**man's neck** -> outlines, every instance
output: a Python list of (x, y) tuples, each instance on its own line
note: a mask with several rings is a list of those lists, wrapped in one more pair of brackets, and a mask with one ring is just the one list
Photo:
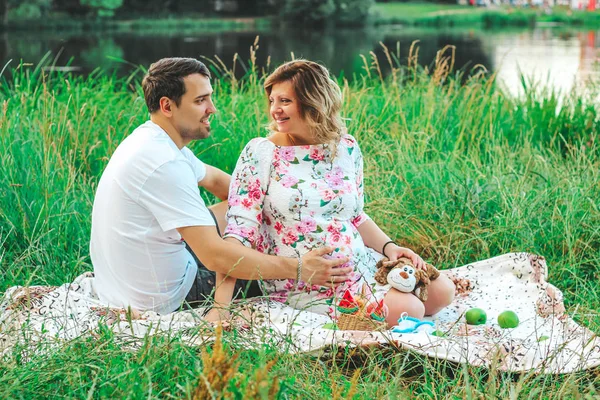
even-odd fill
[(159, 115), (150, 114), (150, 120), (164, 130), (171, 139), (180, 150), (187, 144), (183, 140), (181, 136), (175, 128), (168, 119), (163, 118)]

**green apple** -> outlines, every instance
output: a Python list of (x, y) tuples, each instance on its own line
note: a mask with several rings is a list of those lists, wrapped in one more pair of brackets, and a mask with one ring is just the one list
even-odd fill
[(516, 328), (519, 324), (519, 319), (517, 315), (514, 311), (508, 310), (507, 310), (499, 314), (497, 319), (498, 321), (499, 326), (504, 329), (509, 328)]
[(465, 317), (468, 325), (480, 325), (485, 324), (487, 320), (487, 316), (486, 312), (482, 309), (478, 308), (471, 308), (466, 312)]

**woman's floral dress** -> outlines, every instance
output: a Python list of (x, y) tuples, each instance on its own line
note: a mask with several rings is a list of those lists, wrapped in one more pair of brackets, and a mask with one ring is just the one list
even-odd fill
[[(232, 176), (229, 197), (228, 225), (223, 237), (234, 237), (245, 245), (267, 254), (291, 257), (296, 257), (326, 245), (335, 246), (332, 257), (348, 256), (354, 269), (351, 280), (335, 289), (308, 284), (290, 279), (262, 281), (263, 290), (272, 299), (283, 302), (295, 308), (333, 315), (335, 301), (348, 289), (354, 293), (359, 292), (365, 282), (375, 292), (375, 264), (381, 256), (365, 246), (357, 228), (369, 218), (363, 210), (363, 158), (357, 142), (351, 135), (344, 134), (339, 143), (336, 155), (332, 163), (330, 146), (324, 144), (301, 146), (278, 146), (265, 138), (257, 138), (250, 141), (243, 150)], [(382, 298), (382, 293), (373, 293), (376, 298)]]

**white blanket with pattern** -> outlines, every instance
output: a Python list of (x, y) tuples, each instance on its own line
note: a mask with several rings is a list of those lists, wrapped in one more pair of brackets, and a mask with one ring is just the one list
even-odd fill
[[(499, 370), (519, 372), (567, 373), (600, 365), (600, 340), (596, 334), (574, 322), (565, 311), (561, 292), (547, 281), (547, 268), (544, 258), (526, 253), (511, 253), (445, 271), (458, 285), (457, 296), (451, 305), (431, 318), (437, 330), (446, 333), (442, 338), (424, 332), (400, 334), (389, 331), (377, 332), (343, 331), (337, 329), (329, 317), (292, 309), (280, 303), (256, 300), (237, 306), (245, 312), (246, 320), (234, 323), (231, 329), (238, 329), (248, 340), (243, 341), (249, 346), (267, 341), (284, 351), (320, 353), (337, 346), (390, 346), (407, 349), (427, 356), (480, 366), (496, 365)], [(57, 348), (65, 341), (84, 335), (96, 335), (100, 325), (108, 327), (130, 347), (145, 336), (179, 332), (182, 338), (191, 345), (201, 345), (212, 339), (212, 326), (201, 319), (197, 311), (180, 311), (162, 316), (152, 312), (140, 313), (107, 307), (98, 301), (93, 290), (93, 274), (85, 273), (72, 283), (56, 287), (10, 287), (0, 303), (0, 354), (8, 355), (16, 344), (29, 346), (32, 350), (49, 347), (38, 344), (51, 344), (50, 348)], [(488, 317), (486, 325), (471, 326), (465, 323), (464, 312), (473, 306), (486, 310)], [(505, 310), (514, 310), (522, 321), (515, 329), (501, 329), (496, 322), (497, 315)]]

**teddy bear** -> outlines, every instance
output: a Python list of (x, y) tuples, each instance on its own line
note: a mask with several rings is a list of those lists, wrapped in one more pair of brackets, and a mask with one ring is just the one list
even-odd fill
[(411, 260), (402, 256), (399, 260), (391, 261), (386, 258), (381, 259), (377, 264), (377, 271), (374, 277), (377, 282), (382, 285), (390, 285), (399, 291), (408, 293), (413, 292), (421, 301), (425, 302), (428, 297), (428, 286), (432, 280), (438, 279), (440, 272), (432, 264), (426, 264), (426, 270), (416, 269)]

